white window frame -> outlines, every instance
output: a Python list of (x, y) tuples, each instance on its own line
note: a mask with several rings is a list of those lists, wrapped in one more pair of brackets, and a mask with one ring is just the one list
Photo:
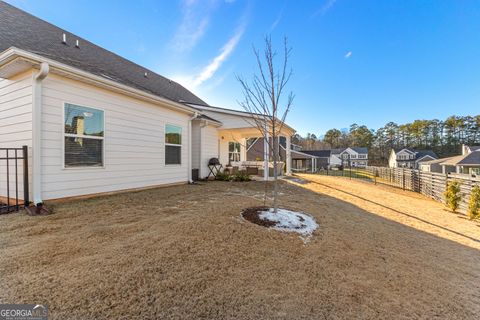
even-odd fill
[[(238, 161), (242, 161), (241, 156), (241, 146), (240, 142), (234, 141), (229, 141), (228, 144), (228, 162), (238, 162), (236, 161), (231, 161), (230, 158), (230, 154), (238, 154)], [(229, 147), (230, 143), (238, 144), (239, 146), (240, 147), (238, 152), (230, 152), (230, 148)]]
[[(164, 166), (182, 166), (183, 160), (182, 153), (184, 140), (183, 139), (183, 128), (181, 125), (172, 123), (165, 123), (164, 128), (164, 146), (165, 144), (164, 151)], [(171, 146), (180, 147), (180, 163), (178, 164), (167, 164), (166, 161), (166, 146)], [(167, 129), (166, 131), (167, 126), (171, 126), (176, 127), (180, 129), (181, 139), (181, 143), (179, 144), (175, 144), (167, 143), (166, 140)]]
[[(77, 170), (106, 169), (106, 138), (106, 113), (103, 108), (86, 106), (82, 103), (62, 101), (62, 115), (61, 119), (62, 123), (61, 128), (62, 126), (62, 170)], [(81, 135), (65, 133), (65, 109), (67, 104), (91, 109), (101, 111), (103, 112), (103, 137), (85, 135)], [(65, 137), (75, 137), (81, 138), (101, 140), (103, 141), (102, 150), (102, 166), (72, 166), (74, 167), (65, 166)]]

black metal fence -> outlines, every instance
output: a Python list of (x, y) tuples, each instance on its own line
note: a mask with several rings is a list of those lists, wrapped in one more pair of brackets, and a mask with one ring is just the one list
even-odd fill
[(27, 145), (20, 148), (0, 148), (0, 214), (3, 214), (17, 211), (22, 207), (29, 204), (29, 200), (28, 149)]

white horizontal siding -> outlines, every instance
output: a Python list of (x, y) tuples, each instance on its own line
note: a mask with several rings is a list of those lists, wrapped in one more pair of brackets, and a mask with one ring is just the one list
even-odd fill
[(218, 135), (217, 128), (212, 126), (206, 126), (201, 128), (202, 131), (201, 135), (202, 139), (201, 147), (202, 149), (200, 163), (200, 177), (204, 178), (208, 175), (209, 171), (207, 166), (210, 159), (214, 157), (217, 158), (219, 157), (218, 140)]
[[(43, 200), (49, 199), (145, 187), (166, 184), (186, 182), (188, 178), (188, 127), (189, 115), (160, 106), (138, 100), (54, 75), (49, 75), (44, 81), (43, 93), (42, 180)], [(62, 116), (64, 103), (68, 103), (105, 110), (105, 149), (104, 168), (63, 168), (63, 132), (64, 120)], [(182, 127), (182, 165), (165, 165), (165, 155), (164, 132), (166, 122)]]
[[(32, 72), (26, 72), (10, 79), (4, 79), (0, 78), (0, 148), (20, 148), (24, 145), (29, 146), (29, 177), (31, 182), (31, 162), (32, 130)], [(9, 173), (8, 177), (10, 189), (10, 199), (16, 196), (18, 182), (18, 195), (20, 199), (24, 199), (23, 190), (23, 160), (14, 161), (10, 159), (8, 167)], [(0, 160), (0, 197), (7, 197), (7, 164), (5, 160)], [(6, 151), (0, 151), (0, 159), (7, 156)], [(8, 155), (12, 159), (15, 155), (15, 151), (10, 151)], [(22, 151), (17, 151), (17, 156), (22, 157)]]

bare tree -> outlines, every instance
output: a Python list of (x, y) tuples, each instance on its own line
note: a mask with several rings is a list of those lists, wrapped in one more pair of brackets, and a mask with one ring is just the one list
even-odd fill
[[(273, 204), (274, 212), (277, 213), (278, 205), (278, 185), (277, 180), (278, 176), (277, 165), (279, 158), (279, 136), (283, 128), (288, 113), (293, 103), (294, 95), (290, 92), (284, 97), (285, 88), (292, 74), (292, 70), (288, 65), (290, 55), (292, 49), (288, 46), (288, 42), (285, 36), (284, 41), (283, 56), (280, 66), (275, 65), (277, 53), (272, 47), (271, 36), (265, 37), (265, 47), (262, 53), (254, 47), (253, 51), (255, 55), (258, 69), (250, 82), (238, 75), (237, 78), (243, 88), (244, 101), (240, 102), (243, 109), (251, 115), (252, 123), (258, 129), (268, 146), (269, 154), (272, 153), (273, 157), (274, 186), (273, 189)], [(265, 170), (269, 170), (268, 166)]]

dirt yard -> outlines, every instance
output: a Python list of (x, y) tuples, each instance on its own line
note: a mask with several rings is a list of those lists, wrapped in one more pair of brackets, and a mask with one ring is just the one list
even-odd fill
[(245, 207), (262, 205), (264, 182), (210, 182), (199, 185), (172, 187), (57, 204), (51, 216), (34, 217), (18, 214), (0, 216), (0, 303), (46, 303), (50, 309), (50, 319), (394, 319), (480, 319), (480, 226), (444, 210), (441, 204), (412, 193), (335, 177), (315, 177), (315, 184), (299, 180), (281, 183), (281, 203), (284, 207), (309, 213), (315, 217), (320, 226), (306, 245), (297, 235), (270, 230), (242, 220), (239, 212)]

